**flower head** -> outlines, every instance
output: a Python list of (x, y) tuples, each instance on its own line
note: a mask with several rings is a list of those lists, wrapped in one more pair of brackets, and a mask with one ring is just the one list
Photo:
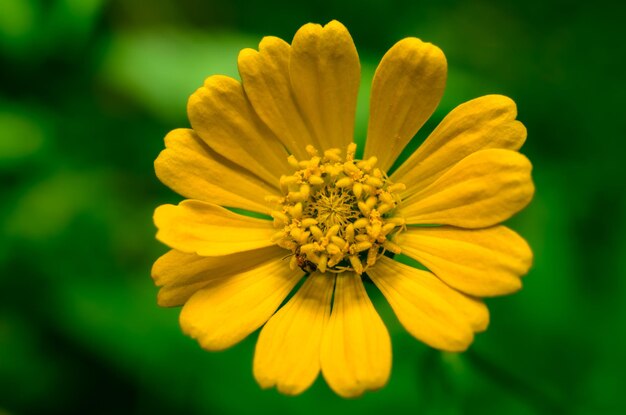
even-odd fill
[[(474, 333), (486, 329), (490, 316), (481, 298), (516, 292), (533, 259), (529, 246), (518, 234), (499, 224), (526, 206), (534, 195), (530, 162), (517, 151), (526, 139), (526, 129), (516, 118), (516, 105), (505, 96), (489, 95), (457, 106), (403, 164), (389, 175), (389, 170), (401, 151), (436, 109), (446, 82), (446, 60), (439, 48), (414, 38), (402, 39), (386, 53), (376, 71), (372, 85), (369, 126), (363, 156), (359, 158), (353, 134), (361, 67), (353, 41), (344, 26), (334, 20), (324, 27), (308, 23), (297, 32), (291, 45), (273, 36), (262, 39), (258, 50), (244, 49), (238, 59), (241, 82), (225, 76), (212, 76), (189, 98), (188, 113), (192, 128), (171, 131), (165, 139), (166, 147), (154, 164), (160, 180), (189, 200), (157, 208), (154, 218), (158, 229), (157, 238), (173, 249), (155, 262), (152, 275), (160, 289), (157, 301), (164, 306), (183, 306), (179, 319), (183, 330), (210, 351), (229, 348), (262, 326), (254, 355), (254, 374), (261, 387), (276, 387), (285, 394), (302, 393), (321, 372), (331, 388), (341, 396), (353, 397), (386, 384), (391, 370), (391, 339), (365, 290), (363, 280), (371, 280), (387, 299), (400, 322), (414, 337), (435, 348), (448, 351), (464, 351), (473, 341)], [(417, 269), (394, 260), (400, 252), (420, 262), (428, 271)], [(242, 209), (267, 215), (262, 219), (238, 213)], [(281, 308), (282, 304), (301, 280), (302, 284)]]

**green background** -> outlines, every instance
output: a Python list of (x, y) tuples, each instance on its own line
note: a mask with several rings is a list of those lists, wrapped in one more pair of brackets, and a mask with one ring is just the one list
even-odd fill
[[(626, 242), (624, 72), (626, 35), (618, 30), (626, 10), (613, 2), (529, 1), (520, 2), (484, 1), (265, 1), (1, 0), (0, 13), (0, 414), (218, 413), (362, 413), (407, 412), (423, 414), (616, 414), (626, 410)], [(186, 99), (211, 73), (237, 76), (236, 59), (239, 49), (256, 46), (263, 35), (276, 35), (290, 41), (297, 28), (310, 21), (323, 23), (335, 18), (345, 23), (354, 38), (364, 67), (356, 130), (361, 139), (366, 127), (369, 84), (377, 63), (387, 49), (403, 37), (416, 36), (442, 47), (449, 62), (448, 87), (439, 109), (412, 143), (413, 149), (453, 106), (483, 94), (500, 93), (515, 98), (529, 137), (522, 151), (533, 161), (537, 193), (531, 205), (508, 223), (530, 241), (536, 261), (519, 294), (488, 300), (493, 322), (465, 354), (442, 354), (423, 345), (406, 334), (378, 293), (369, 290), (393, 338), (394, 368), (386, 388), (352, 401), (336, 397), (320, 379), (300, 397), (283, 397), (274, 390), (262, 391), (252, 377), (251, 364), (256, 334), (226, 352), (208, 353), (179, 331), (176, 309), (159, 309), (150, 275), (151, 263), (167, 249), (155, 240), (151, 214), (157, 205), (181, 200), (155, 178), (152, 163), (162, 148), (165, 132), (186, 125)]]

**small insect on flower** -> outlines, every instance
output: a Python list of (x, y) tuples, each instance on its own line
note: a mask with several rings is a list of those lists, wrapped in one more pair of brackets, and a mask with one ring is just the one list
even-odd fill
[[(295, 261), (295, 265), (307, 273), (311, 273), (317, 271), (317, 266), (312, 262), (308, 260), (306, 255), (301, 253), (299, 247), (298, 247), (295, 252), (284, 257), (283, 260), (289, 258), (293, 258), (292, 261)], [(293, 267), (293, 263), (291, 266)]]
[(317, 270), (317, 266), (312, 262), (308, 260), (306, 255), (299, 252), (299, 248), (298, 248), (295, 253), (296, 263), (297, 261), (297, 266), (304, 271), (308, 273), (311, 273), (316, 271)]
[[(476, 333), (486, 330), (490, 314), (481, 298), (507, 294), (518, 290), (532, 262), (532, 252), (523, 237), (501, 224), (531, 202), (534, 191), (529, 160), (518, 151), (526, 140), (526, 129), (517, 119), (516, 103), (501, 95), (487, 95), (455, 107), (412, 155), (392, 171), (390, 167), (437, 107), (445, 87), (448, 65), (440, 48), (415, 38), (400, 39), (383, 57), (372, 80), (367, 135), (362, 153), (358, 153), (354, 135), (356, 103), (361, 75), (358, 55), (350, 34), (340, 22), (333, 21), (324, 26), (309, 23), (298, 30), (291, 44), (275, 37), (264, 37), (257, 50), (243, 49), (237, 58), (241, 82), (225, 76), (210, 76), (189, 99), (187, 111), (192, 128), (172, 130), (165, 138), (165, 148), (154, 163), (157, 177), (187, 199), (176, 205), (159, 206), (154, 215), (158, 239), (172, 249), (153, 265), (152, 275), (159, 288), (158, 301), (161, 306), (183, 306), (180, 316), (181, 329), (208, 350), (228, 349), (261, 327), (253, 362), (254, 375), (261, 388), (275, 387), (284, 394), (300, 394), (321, 374), (335, 393), (350, 398), (385, 386), (391, 373), (391, 338), (362, 284), (365, 277), (377, 286), (408, 333), (433, 348), (460, 353), (469, 347)], [(401, 253), (420, 263), (428, 271), (411, 267), (394, 259)], [(234, 208), (263, 214), (269, 221), (233, 212)], [(282, 303), (303, 279), (303, 283), (282, 307)]]

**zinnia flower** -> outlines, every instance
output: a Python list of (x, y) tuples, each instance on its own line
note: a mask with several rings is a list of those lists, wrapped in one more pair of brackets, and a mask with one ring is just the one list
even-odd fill
[[(181, 329), (208, 350), (227, 349), (261, 327), (253, 361), (254, 377), (263, 388), (275, 386), (281, 393), (299, 394), (310, 386), (321, 371), (328, 385), (338, 394), (349, 398), (383, 386), (389, 379), (392, 358), (390, 337), (363, 286), (370, 279), (387, 299), (401, 324), (417, 339), (438, 350), (462, 352), (488, 324), (488, 310), (479, 297), (501, 296), (518, 290), (533, 258), (529, 246), (518, 234), (500, 224), (527, 205), (534, 194), (530, 161), (517, 151), (526, 139), (526, 129), (516, 118), (516, 106), (511, 99), (498, 95), (485, 96), (457, 106), (414, 153), (391, 174), (387, 173), (399, 154), (434, 111), (443, 94), (447, 71), (446, 59), (438, 47), (411, 37), (398, 42), (383, 56), (372, 82), (369, 123), (363, 156), (359, 158), (353, 136), (361, 65), (353, 42), (345, 26), (334, 20), (325, 26), (307, 24), (298, 30), (291, 45), (275, 37), (264, 37), (257, 50), (243, 49), (237, 58), (241, 81), (218, 75), (209, 77), (187, 102), (191, 129), (176, 129), (165, 137), (166, 148), (154, 163), (159, 180), (189, 200), (156, 208), (157, 238), (172, 249), (154, 263), (153, 278), (160, 289), (157, 300), (161, 306), (183, 306), (180, 316)], [(400, 253), (419, 261), (429, 272), (393, 260)]]

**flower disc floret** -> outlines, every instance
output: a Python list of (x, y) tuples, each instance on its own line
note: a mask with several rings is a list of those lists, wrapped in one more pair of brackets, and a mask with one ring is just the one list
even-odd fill
[(277, 208), (271, 214), (274, 219), (274, 226), (280, 229), (272, 238), (276, 244), (292, 252), (290, 264), (292, 269), (299, 267), (308, 272), (335, 272), (353, 271), (360, 274), (373, 265), (387, 251), (400, 254), (400, 248), (391, 240), (406, 227), (404, 219), (396, 214), (397, 208), (401, 201), (400, 194), (406, 187), (400, 183), (392, 183), (382, 171), (376, 167), (377, 160), (374, 156), (366, 160), (355, 160), (356, 143), (348, 146), (343, 158), (341, 149), (333, 148), (320, 153), (310, 144), (306, 149), (311, 159), (299, 161), (292, 155), (287, 159), (293, 170), (293, 174), (280, 176), (280, 187), (284, 197), (268, 197), (269, 201), (277, 203)]

